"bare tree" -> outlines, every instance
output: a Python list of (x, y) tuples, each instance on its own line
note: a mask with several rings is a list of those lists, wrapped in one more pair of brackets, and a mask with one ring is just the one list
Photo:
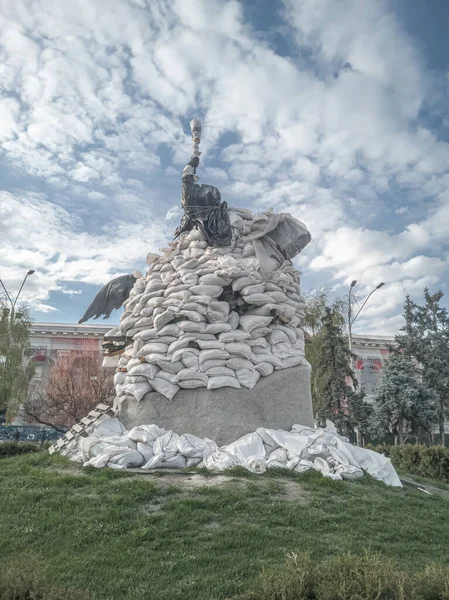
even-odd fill
[(107, 402), (114, 392), (113, 379), (111, 373), (102, 368), (102, 358), (94, 352), (75, 353), (71, 352), (69, 356), (61, 357), (56, 365), (52, 367), (46, 380), (33, 382), (26, 400), (22, 406), (23, 415), (32, 422), (50, 426), (59, 429), (71, 427), (82, 418), (99, 403)]

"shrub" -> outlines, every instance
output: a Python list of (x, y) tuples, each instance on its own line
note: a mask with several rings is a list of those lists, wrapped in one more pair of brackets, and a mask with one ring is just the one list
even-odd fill
[(3, 564), (0, 568), (0, 600), (68, 600), (89, 600), (87, 593), (82, 590), (60, 588), (46, 584), (44, 580), (42, 567), (34, 556), (26, 555), (21, 555)]
[(8, 441), (4, 442), (0, 442), (0, 456), (6, 457), (18, 455), (33, 452), (37, 452), (41, 450), (40, 446), (34, 443), (30, 442), (24, 442), (24, 443), (12, 441)]
[(323, 561), (314, 561), (309, 554), (288, 555), (286, 564), (278, 569), (265, 570), (261, 574), (253, 591), (237, 597), (233, 600), (449, 600), (449, 566), (433, 565), (416, 574), (411, 574), (401, 571), (392, 560), (375, 553), (367, 552), (361, 555), (346, 554), (329, 558)]
[(445, 482), (449, 482), (449, 449), (442, 446), (429, 446), (406, 444), (391, 446), (382, 445), (369, 447), (371, 449), (389, 456), (394, 466), (399, 469), (410, 473)]

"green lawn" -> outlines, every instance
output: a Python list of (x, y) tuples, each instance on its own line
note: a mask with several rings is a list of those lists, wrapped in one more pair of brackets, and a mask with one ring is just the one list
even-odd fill
[[(89, 599), (211, 600), (228, 598), (251, 589), (263, 567), (284, 564), (288, 552), (309, 552), (317, 559), (349, 551), (359, 555), (366, 548), (394, 558), (402, 568), (416, 570), (431, 562), (449, 565), (449, 499), (437, 496), (428, 496), (416, 491), (389, 488), (368, 478), (357, 482), (334, 482), (313, 472), (298, 476), (283, 472), (264, 476), (234, 477), (219, 485), (196, 487), (185, 476), (170, 475), (151, 478), (110, 470), (84, 471), (61, 457), (38, 453), (0, 460), (0, 563), (6, 570), (10, 561), (34, 565), (43, 580), (55, 586), (85, 590)], [(206, 483), (222, 482), (213, 475)]]

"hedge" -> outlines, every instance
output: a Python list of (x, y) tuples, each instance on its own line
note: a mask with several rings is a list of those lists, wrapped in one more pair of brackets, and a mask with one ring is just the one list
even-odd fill
[(34, 443), (28, 442), (23, 443), (12, 441), (7, 441), (3, 442), (0, 442), (0, 457), (8, 457), (33, 452), (38, 452), (42, 447)]
[(384, 445), (366, 447), (380, 453), (384, 454), (390, 458), (393, 464), (397, 469), (421, 476), (445, 482), (449, 482), (449, 449), (442, 446), (430, 446), (406, 444), (395, 446)]
[(375, 553), (367, 552), (360, 555), (346, 554), (332, 557), (322, 561), (313, 560), (309, 554), (289, 554), (284, 567), (262, 571), (254, 590), (234, 598), (233, 600), (447, 600), (449, 596), (449, 567), (445, 565), (431, 565), (416, 573), (401, 571), (393, 560)]

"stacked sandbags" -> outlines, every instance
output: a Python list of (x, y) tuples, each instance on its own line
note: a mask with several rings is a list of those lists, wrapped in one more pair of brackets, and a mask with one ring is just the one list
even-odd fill
[(260, 377), (269, 376), (273, 371), (307, 364), (304, 357), (304, 335), (300, 325), (304, 314), (304, 302), (300, 294), (299, 275), (287, 259), (275, 269), (262, 275), (254, 244), (243, 239), (251, 230), (252, 219), (246, 218), (243, 228), (234, 227), (233, 245), (225, 248), (209, 246), (199, 230), (194, 230), (172, 243), (158, 255), (150, 255), (147, 259), (149, 266), (147, 274), (137, 280), (125, 305), (119, 328), (121, 338), (131, 341), (119, 358), (115, 381), (118, 404), (125, 395), (140, 401), (147, 393), (155, 391), (171, 400), (180, 389), (239, 387), (253, 388)]
[(296, 424), (290, 432), (264, 428), (260, 428), (221, 448), (213, 441), (188, 434), (180, 435), (172, 431), (167, 431), (153, 424), (136, 426), (128, 432), (116, 418), (105, 417), (90, 427), (87, 437), (78, 440), (78, 450), (68, 455), (85, 466), (108, 467), (119, 469), (140, 467), (144, 469), (165, 468), (181, 468), (202, 466), (212, 471), (222, 471), (237, 465), (255, 473), (264, 473), (267, 469), (285, 468), (299, 473), (313, 469), (332, 479), (359, 479), (365, 472), (391, 486), (401, 486), (400, 481), (389, 459), (379, 454), (350, 444), (346, 438), (339, 435), (332, 423), (328, 422), (324, 429), (314, 429)]

